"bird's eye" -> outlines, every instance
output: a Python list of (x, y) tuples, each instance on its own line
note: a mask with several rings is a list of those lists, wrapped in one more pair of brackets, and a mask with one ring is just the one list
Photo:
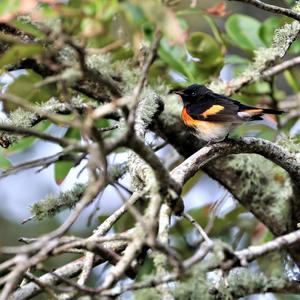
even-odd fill
[(197, 94), (194, 92), (193, 91), (191, 95), (194, 96)]

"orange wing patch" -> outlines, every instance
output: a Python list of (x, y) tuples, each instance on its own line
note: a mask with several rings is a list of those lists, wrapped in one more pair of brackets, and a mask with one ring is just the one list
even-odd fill
[(220, 105), (214, 105), (212, 106), (201, 114), (206, 118), (210, 115), (214, 115), (223, 110), (224, 110), (224, 106)]

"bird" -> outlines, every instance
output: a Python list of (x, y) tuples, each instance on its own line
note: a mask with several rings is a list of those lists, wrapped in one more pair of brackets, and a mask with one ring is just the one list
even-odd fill
[(185, 125), (193, 129), (193, 133), (202, 140), (209, 143), (222, 141), (229, 137), (229, 134), (239, 125), (245, 122), (263, 120), (264, 114), (280, 115), (285, 112), (281, 110), (256, 107), (243, 104), (238, 101), (226, 96), (214, 92), (203, 85), (197, 84), (192, 84), (184, 89), (175, 91), (173, 92), (181, 96), (183, 103), (183, 108), (181, 113), (181, 117)]

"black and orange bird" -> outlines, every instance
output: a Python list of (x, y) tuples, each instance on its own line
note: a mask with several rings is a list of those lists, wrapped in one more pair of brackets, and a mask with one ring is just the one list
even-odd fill
[(281, 115), (283, 111), (272, 109), (268, 109), (245, 105), (236, 100), (230, 98), (220, 94), (215, 93), (209, 89), (202, 85), (197, 84), (193, 84), (182, 90), (173, 92), (181, 96), (184, 106), (181, 115), (183, 122), (188, 126), (194, 129), (194, 133), (202, 140), (209, 142), (216, 142), (221, 141), (228, 137), (229, 133), (236, 127), (242, 123), (252, 121), (263, 120), (263, 115), (266, 114)]

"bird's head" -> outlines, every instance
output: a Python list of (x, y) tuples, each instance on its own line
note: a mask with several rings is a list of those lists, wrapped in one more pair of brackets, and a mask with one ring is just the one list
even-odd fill
[(210, 92), (210, 90), (203, 85), (195, 84), (193, 84), (184, 89), (177, 91), (173, 92), (175, 93), (181, 96), (181, 97), (183, 101), (184, 105), (191, 103), (195, 103), (197, 101), (202, 100), (200, 99), (206, 95), (206, 94)]

